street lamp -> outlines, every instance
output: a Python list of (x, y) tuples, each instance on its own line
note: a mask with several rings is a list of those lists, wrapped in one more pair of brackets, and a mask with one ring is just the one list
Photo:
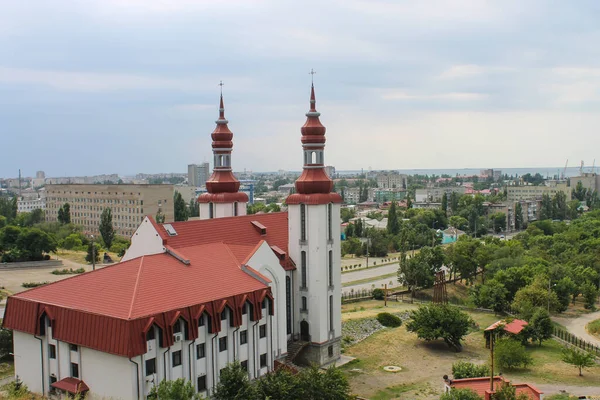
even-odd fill
[(92, 233), (91, 237), (92, 247), (92, 255), (91, 253), (93, 271), (95, 271), (95, 259), (96, 255), (94, 239), (94, 235)]

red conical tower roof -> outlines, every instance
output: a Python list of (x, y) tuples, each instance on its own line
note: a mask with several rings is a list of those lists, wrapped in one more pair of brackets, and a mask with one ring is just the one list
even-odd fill
[(211, 134), (214, 159), (214, 168), (211, 176), (206, 183), (207, 192), (199, 196), (198, 202), (203, 203), (215, 202), (213, 203), (247, 202), (248, 198), (247, 194), (242, 192), (238, 192), (241, 183), (236, 179), (232, 172), (231, 165), (231, 156), (233, 145), (233, 134), (228, 126), (228, 120), (225, 118), (223, 96), (221, 92), (219, 111), (219, 118), (216, 122), (216, 128)]
[(332, 192), (333, 188), (333, 182), (324, 170), (324, 149), (326, 140), (325, 135), (326, 129), (321, 123), (319, 118), (320, 114), (316, 109), (316, 101), (314, 85), (311, 85), (310, 108), (306, 115), (307, 119), (301, 130), (302, 136), (301, 141), (303, 146), (304, 156), (304, 162), (303, 171), (300, 177), (295, 182), (296, 193), (289, 196), (286, 201), (287, 204), (297, 204), (302, 203), (311, 204), (342, 203), (341, 195)]

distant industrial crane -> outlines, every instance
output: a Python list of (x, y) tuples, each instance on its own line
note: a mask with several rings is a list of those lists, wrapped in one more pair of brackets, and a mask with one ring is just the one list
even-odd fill
[(563, 179), (563, 181), (566, 177), (566, 172), (568, 164), (568, 160), (567, 158), (564, 169), (563, 170), (561, 179)]
[(585, 161), (581, 160), (580, 171), (580, 176), (584, 175), (583, 174), (584, 162)]

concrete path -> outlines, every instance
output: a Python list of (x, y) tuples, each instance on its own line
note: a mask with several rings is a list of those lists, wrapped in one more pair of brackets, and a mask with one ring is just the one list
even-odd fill
[(557, 317), (553, 318), (554, 321), (566, 327), (569, 332), (578, 337), (586, 341), (594, 344), (600, 347), (600, 338), (597, 337), (588, 333), (585, 327), (588, 323), (600, 318), (600, 311), (598, 311), (593, 313), (585, 314), (577, 318), (563, 318)]
[[(574, 396), (596, 396), (600, 395), (600, 387), (576, 386), (571, 385), (553, 384), (542, 384), (534, 383), (534, 386), (543, 392), (545, 397), (551, 395), (556, 394), (567, 393)], [(574, 372), (576, 370), (573, 368)]]

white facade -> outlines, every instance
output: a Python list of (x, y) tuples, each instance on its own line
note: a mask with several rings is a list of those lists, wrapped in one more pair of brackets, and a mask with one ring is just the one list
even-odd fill
[(36, 209), (46, 210), (46, 200), (44, 196), (43, 198), (31, 199), (23, 199), (17, 201), (17, 212), (20, 213), (26, 212), (30, 212)]
[(341, 309), (340, 226), (339, 221), (340, 205), (331, 203), (322, 205), (292, 204), (288, 206), (289, 230), (289, 254), (296, 262), (297, 269), (293, 280), (294, 332), (299, 335), (299, 339), (311, 342), (313, 350), (308, 352), (308, 361), (323, 364), (339, 359), (341, 330)]
[(241, 216), (246, 215), (247, 207), (247, 202), (234, 202), (232, 203), (199, 203), (199, 209), (200, 219), (207, 219), (227, 217), (237, 216)]
[(159, 254), (164, 252), (165, 250), (162, 239), (152, 224), (147, 215), (131, 237), (131, 245), (127, 250), (121, 261), (122, 262), (146, 255)]

